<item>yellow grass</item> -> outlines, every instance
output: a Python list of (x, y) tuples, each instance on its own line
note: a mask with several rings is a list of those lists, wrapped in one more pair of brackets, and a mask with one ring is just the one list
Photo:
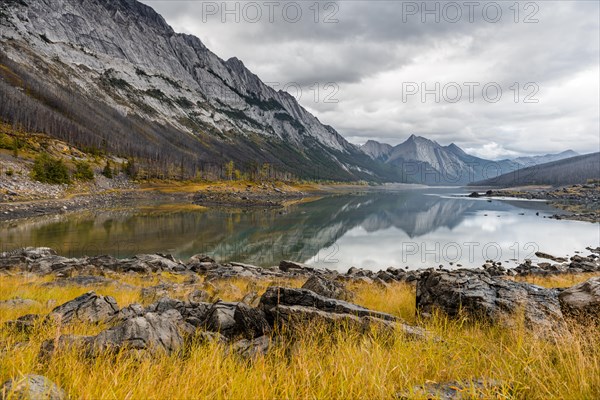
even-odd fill
[[(401, 392), (412, 398), (424, 398), (410, 392), (414, 386), (432, 382), (462, 381), (467, 383), (477, 379), (502, 382), (497, 390), (485, 389), (480, 398), (517, 399), (600, 399), (600, 337), (596, 328), (579, 326), (556, 336), (553, 340), (544, 340), (521, 328), (511, 330), (436, 316), (427, 321), (416, 321), (414, 288), (404, 284), (394, 284), (386, 288), (361, 283), (351, 285), (357, 303), (377, 310), (386, 311), (423, 325), (443, 340), (409, 340), (399, 332), (392, 337), (359, 334), (343, 330), (333, 331), (314, 326), (284, 335), (268, 355), (250, 363), (227, 353), (222, 345), (193, 343), (175, 355), (139, 358), (124, 353), (117, 355), (103, 355), (95, 359), (85, 358), (74, 350), (63, 353), (46, 363), (37, 357), (41, 342), (62, 333), (94, 334), (105, 327), (81, 324), (64, 327), (39, 326), (29, 336), (4, 328), (0, 329), (0, 381), (30, 373), (43, 374), (57, 383), (74, 399), (197, 399), (201, 398), (266, 399), (385, 399)], [(31, 276), (0, 276), (0, 301), (17, 296), (38, 300), (41, 305), (11, 310), (0, 306), (0, 324), (27, 313), (47, 313), (52, 307), (91, 289), (78, 287), (59, 288), (44, 286), (50, 279)], [(271, 282), (236, 279), (197, 285), (207, 288), (225, 300), (237, 300), (248, 291), (263, 292)], [(113, 286), (94, 288), (98, 293), (114, 296), (121, 306), (140, 300), (140, 288)], [(150, 286), (164, 281), (180, 283), (185, 279), (177, 275), (164, 274), (147, 277), (128, 275), (119, 280), (133, 286)], [(274, 282), (292, 286), (303, 285), (302, 279)], [(555, 278), (535, 283), (551, 287)], [(572, 282), (584, 281), (589, 276), (577, 276)], [(465, 396), (477, 395), (474, 389)]]

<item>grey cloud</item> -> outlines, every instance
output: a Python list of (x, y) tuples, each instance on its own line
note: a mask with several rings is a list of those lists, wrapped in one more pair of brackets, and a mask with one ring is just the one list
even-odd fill
[[(528, 2), (539, 5), (538, 23), (523, 24), (525, 2), (521, 2), (520, 22), (515, 24), (509, 8), (514, 2), (500, 2), (504, 14), (500, 23), (488, 23), (478, 14), (472, 24), (463, 19), (457, 23), (420, 23), (418, 16), (409, 16), (406, 24), (402, 20), (402, 2), (386, 1), (338, 1), (337, 24), (314, 23), (309, 8), (314, 2), (302, 2), (304, 18), (292, 24), (277, 16), (273, 24), (264, 18), (258, 23), (222, 23), (219, 15), (210, 17), (203, 23), (201, 1), (145, 1), (163, 15), (176, 30), (194, 34), (222, 58), (237, 57), (266, 82), (297, 83), (303, 87), (301, 103), (317, 115), (322, 122), (332, 125), (352, 142), (359, 143), (372, 139), (396, 144), (413, 133), (431, 137), (443, 144), (454, 142), (467, 148), (482, 149), (490, 143), (496, 143), (498, 151), (538, 153), (563, 150), (570, 147), (579, 152), (598, 151), (600, 144), (598, 106), (600, 35), (598, 16), (599, 3), (590, 1), (556, 2)], [(503, 89), (503, 100), (498, 104), (487, 104), (478, 92), (474, 103), (465, 100), (452, 104), (413, 101), (406, 103), (401, 101), (402, 82), (498, 82)], [(513, 93), (508, 88), (514, 83), (536, 82), (539, 86), (539, 104), (529, 105), (507, 101)], [(309, 89), (314, 82), (320, 83), (334, 82), (339, 85), (338, 104), (324, 103), (322, 97), (315, 101)]]

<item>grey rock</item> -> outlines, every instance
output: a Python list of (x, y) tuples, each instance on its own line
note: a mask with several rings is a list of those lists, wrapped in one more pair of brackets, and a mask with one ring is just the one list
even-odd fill
[(260, 302), (268, 317), (273, 313), (270, 311), (279, 305), (290, 306), (295, 306), (312, 307), (325, 312), (340, 314), (352, 314), (360, 317), (365, 316), (371, 316), (386, 320), (395, 321), (397, 318), (389, 314), (370, 310), (352, 303), (341, 300), (328, 298), (317, 294), (307, 289), (300, 289), (280, 287), (269, 287), (263, 295)]
[(212, 304), (203, 302), (199, 303), (191, 302), (185, 302), (167, 297), (163, 297), (158, 301), (146, 307), (145, 312), (163, 313), (169, 310), (176, 310), (181, 314), (185, 321), (193, 326), (198, 327), (203, 323), (207, 316)]
[(27, 333), (31, 332), (37, 323), (41, 320), (41, 316), (37, 314), (26, 314), (12, 321), (8, 321), (5, 323), (7, 327), (20, 331)]
[(564, 321), (558, 299), (559, 290), (555, 289), (548, 289), (525, 283), (515, 282), (492, 276), (483, 271), (471, 270), (458, 270), (454, 271), (432, 271), (422, 274), (417, 284), (416, 302), (418, 311), (431, 314), (436, 308), (451, 316), (457, 316), (461, 311), (466, 313), (495, 323), (512, 324), (517, 313), (522, 310), (525, 318), (525, 323), (528, 328), (538, 328), (544, 330), (549, 330), (562, 325)]
[(254, 306), (258, 305), (260, 298), (257, 292), (253, 291), (248, 293), (241, 299), (241, 302), (246, 304), (250, 306)]
[(89, 336), (65, 334), (53, 339), (49, 339), (42, 342), (39, 354), (39, 358), (43, 360), (50, 360), (56, 353), (71, 350), (80, 351), (83, 355), (88, 356), (92, 353), (94, 336)]
[(460, 382), (456, 381), (441, 383), (428, 383), (422, 386), (417, 386), (413, 388), (411, 392), (406, 392), (397, 394), (396, 398), (406, 400), (414, 398), (420, 398), (444, 400), (477, 399), (486, 399), (494, 393), (500, 394), (503, 385), (499, 382), (495, 381), (486, 381), (480, 379), (470, 382)]
[(338, 282), (326, 279), (316, 275), (312, 275), (301, 288), (310, 290), (320, 295), (331, 298), (335, 299), (344, 300), (349, 300), (352, 298), (352, 294), (345, 289), (344, 285)]
[(207, 302), (211, 300), (212, 296), (207, 292), (206, 291), (197, 289), (192, 292), (188, 295), (188, 300), (191, 302), (199, 303), (203, 302)]
[(40, 303), (34, 300), (28, 299), (23, 299), (19, 297), (16, 297), (11, 299), (0, 301), (0, 307), (14, 308), (21, 307), (31, 307), (40, 305)]
[(4, 383), (0, 388), (0, 395), (2, 400), (14, 399), (27, 400), (65, 400), (67, 397), (65, 392), (53, 382), (47, 378), (41, 375), (28, 374), (20, 378), (14, 378)]
[(123, 322), (126, 320), (137, 317), (142, 316), (147, 312), (142, 305), (137, 303), (133, 303), (126, 307), (122, 308), (115, 314), (108, 319), (107, 322), (112, 324), (117, 323)]
[(559, 299), (561, 308), (564, 315), (570, 317), (577, 319), (584, 323), (591, 322), (600, 323), (600, 277), (594, 277), (584, 282), (569, 288), (563, 291), (559, 294)]
[(143, 300), (148, 301), (155, 301), (159, 299), (164, 297), (168, 297), (170, 293), (173, 288), (173, 285), (163, 283), (155, 286), (146, 287), (141, 289), (141, 296)]
[(92, 343), (94, 350), (119, 350), (123, 349), (134, 350), (143, 350), (152, 353), (164, 352), (169, 353), (176, 351), (183, 345), (184, 341), (181, 331), (187, 332), (189, 328), (185, 326), (182, 316), (177, 310), (168, 310), (162, 314), (148, 313), (143, 316), (129, 319), (115, 327), (104, 331), (99, 334), (93, 339)]
[(101, 276), (93, 275), (78, 275), (80, 276), (69, 277), (60, 279), (44, 284), (44, 286), (64, 287), (67, 286), (105, 286), (116, 282), (115, 281)]
[(234, 313), (234, 320), (236, 324), (236, 328), (235, 329), (236, 333), (244, 336), (250, 339), (268, 334), (271, 329), (269, 323), (267, 322), (265, 314), (263, 310), (258, 308), (253, 308), (244, 303), (240, 302), (235, 308)]
[(266, 355), (271, 347), (272, 343), (271, 339), (267, 336), (262, 336), (251, 340), (247, 339), (242, 339), (233, 343), (228, 351), (250, 361), (253, 361), (262, 356)]
[(219, 301), (214, 303), (208, 311), (205, 320), (205, 326), (206, 330), (220, 333), (229, 338), (234, 336), (237, 331), (236, 323), (234, 315), (238, 303), (231, 303)]
[(53, 309), (48, 317), (61, 323), (69, 323), (75, 320), (94, 323), (106, 320), (118, 312), (119, 309), (114, 297), (97, 295), (94, 291), (90, 291), (76, 298)]
[(290, 261), (284, 260), (279, 263), (279, 270), (290, 273), (293, 272), (301, 274), (327, 274), (331, 272), (325, 269), (320, 268), (301, 263)]

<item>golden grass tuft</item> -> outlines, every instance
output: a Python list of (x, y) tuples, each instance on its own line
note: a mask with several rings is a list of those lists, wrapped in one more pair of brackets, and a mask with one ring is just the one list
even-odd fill
[[(545, 340), (522, 328), (507, 329), (435, 315), (423, 325), (442, 340), (409, 340), (399, 332), (393, 336), (363, 335), (341, 329), (332, 331), (321, 326), (308, 326), (298, 332), (289, 332), (281, 337), (268, 356), (249, 362), (227, 353), (224, 345), (193, 343), (181, 354), (137, 358), (125, 353), (114, 355), (106, 354), (94, 359), (84, 358), (74, 350), (65, 352), (45, 363), (37, 357), (42, 340), (64, 333), (95, 334), (104, 326), (77, 324), (61, 328), (39, 325), (29, 336), (4, 327), (0, 329), (0, 381), (30, 373), (45, 375), (67, 391), (72, 399), (197, 399), (201, 398), (268, 399), (296, 398), (307, 399), (379, 399), (392, 398), (399, 393), (407, 393), (410, 398), (425, 398), (411, 392), (411, 388), (430, 382), (471, 382), (477, 379), (500, 382), (499, 388), (478, 392), (472, 387), (466, 396), (500, 399), (600, 399), (600, 337), (596, 328), (579, 326), (557, 335), (553, 340)], [(20, 276), (0, 276), (0, 301), (17, 296), (39, 301), (41, 305), (9, 309), (0, 306), (0, 324), (27, 313), (46, 313), (55, 305), (69, 300), (91, 288), (72, 287), (60, 288), (44, 286), (51, 278)], [(386, 288), (361, 283), (351, 285), (357, 304), (391, 313), (415, 322), (414, 288), (405, 284), (393, 284)], [(302, 285), (301, 279), (276, 282), (233, 279), (213, 282), (213, 291), (225, 300), (239, 300), (240, 295), (252, 290), (262, 293), (269, 284)], [(120, 286), (95, 287), (98, 293), (114, 296), (121, 306), (140, 300), (139, 289)], [(163, 275), (144, 277), (128, 275), (122, 279), (129, 285), (149, 286), (162, 281), (180, 282), (177, 276)], [(552, 278), (535, 282), (547, 286), (556, 281)], [(574, 282), (589, 278), (581, 275)]]

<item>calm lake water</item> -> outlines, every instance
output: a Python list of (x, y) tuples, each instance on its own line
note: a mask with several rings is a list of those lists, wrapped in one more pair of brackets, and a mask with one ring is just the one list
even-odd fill
[(237, 261), (264, 266), (277, 265), (283, 258), (345, 271), (352, 266), (378, 270), (389, 266), (417, 268), (441, 265), (479, 266), (487, 259), (499, 260), (510, 266), (528, 257), (536, 260), (534, 253), (539, 250), (558, 256), (572, 255), (588, 246), (600, 246), (600, 225), (584, 222), (557, 220), (542, 218), (557, 212), (542, 201), (467, 199), (461, 189), (412, 189), (349, 195), (338, 195), (280, 210), (225, 211), (221, 210), (191, 210), (187, 207), (156, 205), (133, 209), (98, 211), (48, 217), (17, 223), (0, 224), (0, 247), (4, 250), (25, 246), (49, 246), (68, 256), (107, 254), (122, 258), (142, 253), (170, 253), (184, 260), (197, 253), (205, 253), (220, 261)]

